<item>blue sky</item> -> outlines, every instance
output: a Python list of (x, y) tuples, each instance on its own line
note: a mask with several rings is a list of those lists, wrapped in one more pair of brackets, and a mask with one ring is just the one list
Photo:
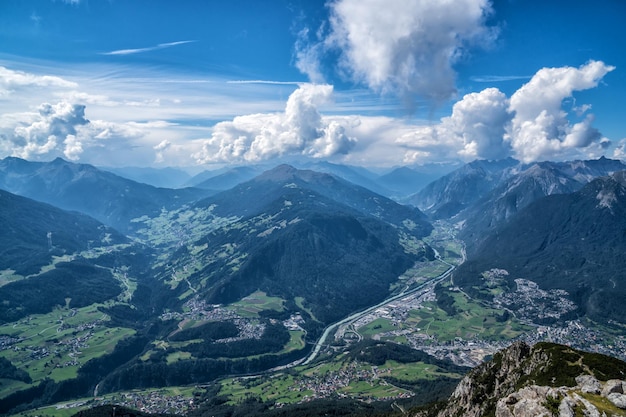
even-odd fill
[(368, 166), (393, 166), (512, 156), (525, 161), (606, 157), (626, 158), (626, 131), (622, 101), (626, 88), (626, 4), (620, 0), (583, 1), (493, 0), (338, 0), (326, 1), (294, 0), (172, 1), (150, 0), (1, 0), (0, 5), (0, 157), (16, 156), (32, 160), (49, 160), (59, 156), (74, 161), (110, 166), (212, 166), (309, 159)]

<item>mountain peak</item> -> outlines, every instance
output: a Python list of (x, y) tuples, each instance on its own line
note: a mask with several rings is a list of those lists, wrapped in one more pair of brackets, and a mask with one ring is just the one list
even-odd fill
[(298, 171), (296, 168), (288, 164), (281, 164), (272, 169), (264, 172), (256, 178), (257, 180), (268, 181), (278, 181), (293, 178)]
[(264, 181), (279, 182), (291, 181), (297, 179), (307, 182), (312, 182), (322, 180), (328, 180), (334, 177), (330, 174), (322, 173), (310, 170), (301, 170), (287, 164), (281, 164), (272, 169), (264, 172), (253, 180), (264, 182)]

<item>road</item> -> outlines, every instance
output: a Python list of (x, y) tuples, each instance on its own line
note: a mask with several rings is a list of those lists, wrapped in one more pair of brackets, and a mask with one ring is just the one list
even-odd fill
[(385, 300), (380, 303), (368, 308), (365, 310), (355, 313), (348, 317), (327, 327), (322, 335), (316, 343), (314, 348), (307, 358), (303, 361), (298, 361), (298, 364), (309, 364), (317, 357), (322, 347), (326, 345), (326, 340), (330, 334), (334, 333), (339, 326), (354, 321), (371, 312), (391, 302), (421, 290), (428, 286), (433, 285), (447, 278), (456, 267), (449, 263), (442, 260), (437, 252), (435, 252), (437, 259), (450, 267), (447, 270), (437, 277), (431, 279), (410, 290), (405, 290), (400, 293)]

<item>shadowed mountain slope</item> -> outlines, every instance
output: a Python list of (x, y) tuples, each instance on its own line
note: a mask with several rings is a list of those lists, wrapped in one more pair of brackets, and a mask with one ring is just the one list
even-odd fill
[(87, 216), (77, 213), (66, 212), (50, 205), (38, 202), (0, 190), (0, 254), (0, 270), (10, 269), (21, 275), (28, 275), (38, 273), (41, 268), (51, 262), (53, 256), (60, 256), (112, 244), (126, 242), (126, 238), (114, 230)]
[(626, 251), (626, 173), (622, 171), (609, 176), (596, 179), (575, 193), (549, 196), (535, 201), (503, 225), (492, 232), (477, 246), (468, 251), (468, 260), (455, 275), (455, 282), (471, 291), (473, 285), (477, 283), (482, 272), (494, 268), (501, 268), (508, 271), (511, 287), (515, 278), (525, 278), (536, 282), (543, 289), (565, 289), (579, 308), (579, 313), (604, 322), (612, 320), (624, 323), (626, 306), (623, 302), (626, 296), (626, 283), (623, 272), (626, 268), (626, 260), (623, 255)]
[(133, 232), (134, 226), (131, 220), (145, 215), (150, 216), (157, 216), (163, 208), (171, 210), (204, 197), (211, 193), (204, 190), (192, 189), (173, 189), (158, 188), (145, 184), (138, 183), (98, 169), (90, 165), (71, 163), (59, 158), (49, 162), (30, 162), (16, 158), (6, 158), (0, 162), (0, 188), (10, 192), (50, 204), (66, 210), (72, 210), (84, 213), (124, 233)]

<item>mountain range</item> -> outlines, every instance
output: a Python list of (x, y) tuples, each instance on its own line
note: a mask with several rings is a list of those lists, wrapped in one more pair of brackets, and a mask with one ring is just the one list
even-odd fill
[(88, 215), (126, 234), (133, 231), (133, 219), (145, 216), (156, 216), (164, 209), (169, 210), (197, 200), (210, 194), (205, 190), (189, 188), (183, 189), (173, 189), (159, 188), (130, 180), (85, 164), (74, 164), (58, 158), (50, 162), (31, 162), (17, 158), (9, 157), (0, 161), (0, 188), (13, 193), (53, 205), (62, 209), (77, 211)]
[(626, 169), (626, 165), (618, 160), (603, 158), (596, 160), (561, 162), (541, 162), (524, 164), (510, 158), (496, 161), (476, 160), (434, 181), (418, 193), (403, 201), (417, 206), (434, 219), (448, 219), (461, 224), (461, 236), (470, 247), (484, 235), (506, 221), (519, 211), (531, 203), (543, 197), (554, 194), (566, 194), (579, 190), (593, 179), (611, 174)]
[[(292, 161), (290, 165), (302, 170), (309, 170), (332, 175), (390, 198), (401, 199), (416, 193), (428, 184), (454, 169), (455, 165), (441, 165), (433, 164), (415, 167), (402, 166), (380, 172), (367, 169), (362, 167), (337, 164), (323, 161), (303, 163), (299, 161)], [(184, 186), (201, 188), (206, 190), (223, 191), (249, 180), (274, 167), (272, 166), (260, 164), (230, 167), (226, 167), (210, 171), (204, 171), (183, 182)], [(162, 179), (164, 171), (160, 170), (149, 177), (144, 176), (146, 182), (154, 185), (167, 183)], [(138, 172), (121, 169), (112, 169), (111, 171), (123, 176), (128, 172), (127, 178), (137, 180), (141, 178)]]
[[(212, 207), (212, 212), (219, 216), (236, 216), (240, 218), (233, 226), (220, 228), (199, 239), (193, 246), (206, 247), (198, 256), (206, 258), (201, 263), (206, 266), (189, 278), (192, 283), (204, 280), (218, 283), (210, 289), (209, 300), (222, 303), (234, 301), (258, 289), (287, 300), (303, 298), (317, 320), (329, 323), (356, 309), (362, 308), (384, 298), (391, 283), (416, 261), (432, 257), (432, 253), (426, 245), (417, 252), (403, 248), (400, 242), (404, 234), (418, 240), (428, 235), (433, 227), (419, 210), (405, 206), (328, 174), (296, 169), (287, 165), (281, 165), (227, 191), (196, 203), (195, 207)], [(209, 261), (210, 256), (227, 244), (238, 248), (230, 254), (214, 262)], [(246, 254), (236, 272), (228, 267), (235, 259), (239, 259)], [(175, 257), (181, 258), (180, 251)]]
[[(120, 337), (83, 362), (70, 360), (59, 349), (72, 335), (62, 319), (56, 337), (44, 335), (50, 324), (40, 324), (44, 349), (59, 352), (55, 358), (19, 355), (20, 350), (34, 352), (20, 327), (5, 327), (0, 339), (17, 349), (3, 351), (12, 364), (4, 387), (0, 386), (0, 409), (23, 409), (37, 405), (81, 396), (135, 388), (204, 383), (229, 374), (257, 373), (304, 358), (327, 327), (358, 311), (364, 310), (431, 278), (450, 282), (433, 290), (434, 304), (425, 307), (454, 315), (466, 306), (459, 297), (507, 312), (500, 317), (484, 316), (484, 322), (513, 320), (535, 325), (552, 325), (578, 319), (590, 320), (620, 334), (626, 312), (622, 254), (626, 249), (626, 165), (603, 158), (593, 161), (522, 163), (514, 160), (474, 161), (434, 181), (406, 200), (409, 189), (419, 189), (426, 173), (404, 167), (381, 175), (360, 168), (321, 163), (304, 170), (287, 164), (263, 170), (259, 167), (242, 167), (197, 177), (192, 188), (167, 189), (136, 182), (88, 165), (76, 164), (59, 159), (47, 163), (8, 158), (0, 161), (0, 279), (0, 326), (24, 320), (50, 320), (47, 315), (90, 317), (94, 310), (103, 316), (97, 324)], [(528, 307), (517, 295), (528, 289), (558, 294), (554, 307), (565, 306), (559, 314), (527, 315)], [(407, 343), (407, 335), (388, 326), (389, 342)], [(351, 348), (338, 343), (327, 346), (326, 354)], [(420, 306), (406, 313), (407, 322), (418, 320)], [(386, 326), (385, 306), (372, 329)], [(55, 371), (72, 366), (72, 378), (60, 377)], [(423, 337), (437, 339), (430, 322)], [(390, 347), (382, 344), (372, 348), (375, 356)], [(481, 384), (499, 376), (478, 376)], [(401, 281), (408, 275), (418, 277), (427, 267), (417, 281)], [(497, 400), (479, 413), (495, 410)], [(31, 367), (31, 383), (22, 373)], [(502, 392), (497, 397), (509, 397), (517, 391)], [(447, 259), (447, 251), (463, 254)], [(354, 328), (357, 342), (364, 336)], [(464, 241), (457, 244), (454, 233)]]
[(626, 230), (624, 222), (623, 176), (626, 166), (621, 161), (602, 158), (588, 161), (520, 163), (511, 159), (500, 161), (475, 161), (435, 181), (410, 199), (433, 218), (442, 218), (455, 223), (467, 249), (467, 260), (454, 275), (454, 282), (473, 296), (490, 301), (495, 298), (484, 278), (485, 272), (500, 269), (507, 273), (502, 283), (508, 291), (514, 292), (518, 288), (517, 279), (533, 280), (543, 290), (563, 290), (578, 308), (560, 318), (586, 317), (603, 322), (623, 322), (624, 279), (621, 272), (624, 268), (620, 254), (626, 249), (623, 231)]
[(578, 315), (586, 315), (601, 322), (612, 321), (624, 323), (626, 287), (623, 274), (626, 267), (622, 254), (626, 252), (626, 183), (624, 170), (612, 175), (595, 179), (578, 191), (570, 194), (555, 194), (533, 202), (506, 223), (496, 228), (468, 253), (468, 261), (460, 267), (455, 282), (471, 291), (480, 273), (497, 267), (508, 271), (508, 284), (514, 288), (514, 280), (518, 278), (530, 279), (544, 289), (561, 289), (567, 291), (579, 307)]

